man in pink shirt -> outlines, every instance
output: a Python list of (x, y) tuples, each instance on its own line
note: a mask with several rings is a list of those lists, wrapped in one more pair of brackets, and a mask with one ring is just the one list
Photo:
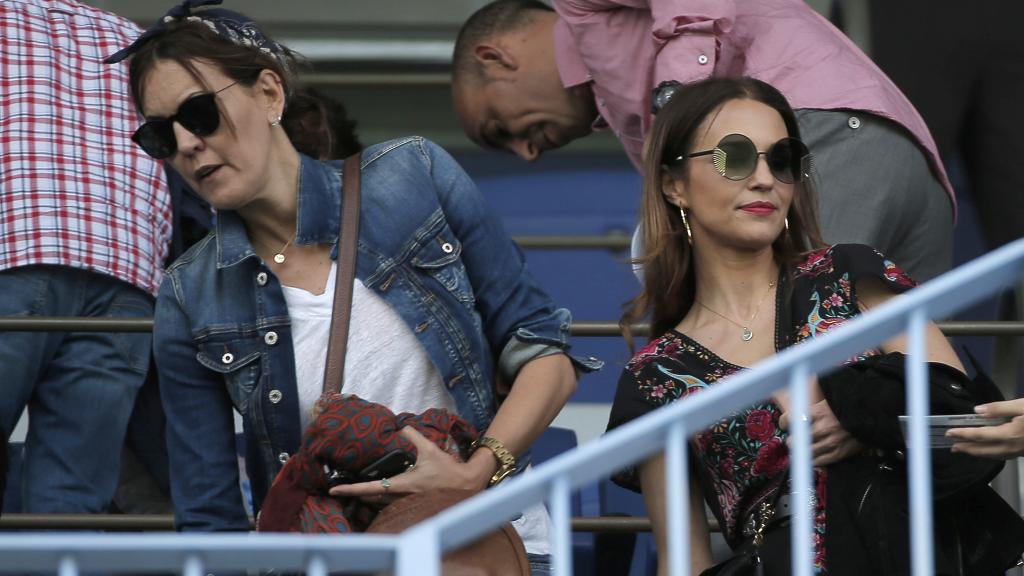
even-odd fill
[(598, 129), (612, 129), (638, 169), (643, 143), (654, 119), (652, 106), (669, 97), (685, 97), (685, 84), (713, 76), (752, 76), (777, 86), (797, 111), (802, 135), (814, 157), (814, 176), (820, 197), (823, 230), (829, 243), (856, 242), (874, 246), (923, 282), (950, 267), (955, 206), (952, 191), (926, 125), (910, 103), (884, 74), (847, 38), (801, 0), (554, 0), (555, 11), (536, 0), (498, 0), (477, 11), (464, 25), (455, 47), (453, 83), (454, 105), (467, 136), (482, 146), (508, 150), (528, 160)]

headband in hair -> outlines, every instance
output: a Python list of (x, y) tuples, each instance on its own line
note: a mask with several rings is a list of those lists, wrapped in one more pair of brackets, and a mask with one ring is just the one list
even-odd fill
[(109, 64), (120, 62), (138, 52), (147, 41), (173, 24), (188, 22), (200, 22), (220, 37), (237, 45), (254, 48), (271, 56), (278, 60), (286, 71), (290, 69), (287, 53), (285, 48), (265, 35), (253, 20), (243, 14), (222, 8), (207, 8), (193, 12), (193, 9), (204, 6), (221, 4), (223, 0), (187, 0), (173, 7), (159, 20), (142, 34), (130, 45), (106, 58), (104, 62)]

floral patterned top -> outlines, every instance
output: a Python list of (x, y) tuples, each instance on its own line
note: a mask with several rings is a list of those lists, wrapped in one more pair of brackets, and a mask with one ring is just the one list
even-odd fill
[[(777, 426), (782, 411), (771, 398), (722, 420), (691, 439), (692, 456), (699, 465), (700, 479), (708, 503), (719, 522), (730, 545), (736, 547), (745, 540), (743, 525), (757, 505), (775, 496), (788, 465), (787, 433)], [(859, 279), (870, 276), (878, 278), (896, 292), (902, 292), (916, 285), (903, 271), (871, 247), (846, 243), (806, 254), (792, 269), (791, 275), (781, 271), (776, 300), (775, 350), (826, 333), (859, 313), (854, 286)], [(661, 406), (701, 390), (744, 368), (726, 361), (683, 333), (674, 330), (651, 341), (628, 362), (620, 379), (609, 422), (609, 430), (641, 416)], [(825, 471), (816, 471), (817, 505), (815, 520), (816, 574), (826, 574), (824, 542), (826, 512), (824, 506)], [(628, 469), (612, 477), (615, 482), (627, 488), (640, 491), (636, 469)], [(878, 352), (870, 350), (848, 361), (856, 361)]]

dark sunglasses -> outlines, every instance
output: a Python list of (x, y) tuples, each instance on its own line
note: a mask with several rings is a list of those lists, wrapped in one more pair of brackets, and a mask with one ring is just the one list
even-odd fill
[(213, 133), (219, 128), (220, 115), (215, 96), (240, 82), (236, 81), (214, 92), (201, 93), (188, 98), (180, 104), (175, 114), (167, 118), (157, 118), (146, 121), (132, 134), (132, 140), (142, 148), (147, 154), (156, 159), (164, 159), (173, 155), (178, 148), (172, 125), (176, 122), (197, 137), (204, 137)]
[[(795, 138), (784, 138), (771, 145), (766, 152), (758, 152), (753, 142), (746, 136), (739, 134), (729, 134), (721, 139), (714, 149), (692, 153), (685, 156), (689, 158), (711, 155), (714, 167), (719, 174), (731, 180), (742, 180), (753, 174), (756, 168), (759, 156), (764, 155), (768, 166), (774, 177), (781, 182), (791, 184), (809, 178), (809, 174), (811, 159), (809, 151), (803, 142)], [(684, 156), (678, 156), (675, 161), (682, 161)]]

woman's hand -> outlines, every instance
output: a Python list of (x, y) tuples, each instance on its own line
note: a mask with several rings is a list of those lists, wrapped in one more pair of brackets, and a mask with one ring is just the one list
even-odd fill
[[(821, 400), (811, 406), (809, 413), (811, 420), (812, 449), (813, 467), (824, 467), (844, 459), (863, 450), (864, 446), (841, 426), (826, 400)], [(781, 429), (788, 429), (789, 411), (780, 416), (779, 425)], [(786, 442), (792, 441), (791, 436)]]
[(951, 448), (952, 452), (992, 458), (1007, 459), (1024, 455), (1024, 398), (986, 404), (975, 406), (975, 412), (986, 417), (1011, 417), (1011, 421), (1002, 425), (966, 428), (955, 428), (947, 431), (945, 436), (959, 440)]
[(474, 490), (480, 490), (486, 487), (487, 481), (492, 473), (477, 464), (461, 463), (455, 457), (441, 449), (412, 427), (403, 427), (400, 432), (405, 438), (414, 444), (417, 450), (417, 461), (407, 471), (390, 478), (373, 481), (341, 485), (331, 488), (329, 492), (332, 496), (345, 497), (358, 497), (370, 503), (388, 503), (402, 496), (438, 488), (450, 488)]

